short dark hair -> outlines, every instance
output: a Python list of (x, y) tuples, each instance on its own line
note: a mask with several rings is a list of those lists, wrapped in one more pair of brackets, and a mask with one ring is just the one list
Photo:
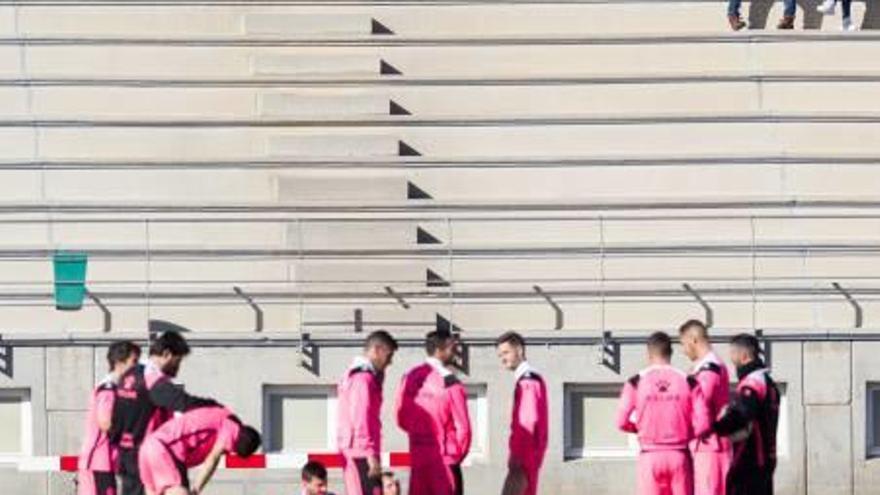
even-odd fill
[(658, 354), (666, 358), (672, 357), (672, 342), (670, 336), (664, 332), (659, 331), (650, 335), (647, 341), (647, 346), (650, 352)]
[(447, 330), (435, 330), (427, 334), (425, 340), (425, 348), (426, 352), (429, 356), (434, 354), (439, 348), (445, 346), (450, 340), (454, 340), (456, 336)]
[(399, 346), (397, 340), (388, 332), (384, 330), (377, 330), (368, 335), (365, 341), (365, 348), (369, 348), (376, 345), (381, 345), (386, 347), (393, 351), (397, 351)]
[(166, 351), (175, 356), (187, 356), (191, 352), (190, 347), (185, 338), (179, 333), (175, 331), (166, 331), (157, 337), (150, 345), (150, 356), (157, 356), (161, 355)]
[(518, 347), (525, 348), (526, 343), (522, 335), (513, 331), (509, 331), (504, 333), (497, 338), (495, 343), (497, 347), (501, 345), (506, 343)]
[(679, 335), (684, 334), (692, 328), (696, 328), (700, 333), (700, 335), (704, 337), (708, 337), (708, 329), (704, 323), (700, 320), (696, 319), (690, 319), (685, 322), (679, 327)]
[(241, 425), (240, 432), (238, 438), (235, 443), (235, 453), (240, 457), (248, 457), (254, 454), (259, 448), (262, 442), (260, 433), (254, 428), (248, 425)]
[(735, 347), (737, 347), (745, 351), (754, 359), (759, 358), (761, 353), (759, 340), (754, 335), (743, 333), (735, 336), (731, 339), (730, 344)]
[(141, 356), (141, 348), (136, 343), (126, 340), (113, 342), (108, 349), (106, 358), (110, 369), (112, 370), (117, 363), (123, 362), (130, 358), (133, 355)]
[(326, 482), (328, 478), (327, 468), (321, 463), (317, 461), (308, 461), (302, 469), (301, 476), (302, 481), (309, 482), (316, 477), (321, 480)]

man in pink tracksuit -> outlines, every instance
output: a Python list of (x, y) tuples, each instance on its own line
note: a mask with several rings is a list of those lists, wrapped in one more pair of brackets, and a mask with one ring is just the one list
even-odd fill
[(711, 424), (706, 404), (696, 380), (670, 365), (672, 350), (671, 338), (665, 333), (657, 332), (650, 336), (647, 342), (649, 366), (628, 380), (623, 389), (617, 416), (618, 427), (623, 431), (638, 434), (641, 451), (638, 462), (638, 486), (640, 495), (693, 495), (693, 467), (688, 445), (690, 441), (709, 430)]
[[(679, 327), (680, 340), (685, 353), (691, 361), (696, 362), (691, 375), (697, 380), (707, 404), (710, 419), (717, 420), (730, 401), (730, 387), (728, 370), (721, 359), (713, 351), (706, 326), (698, 320), (689, 320)], [(691, 443), (691, 449), (694, 459), (695, 495), (725, 495), (725, 482), (732, 458), (732, 449), (729, 439), (715, 434), (711, 434)]]
[[(259, 433), (252, 427), (244, 425), (227, 409), (221, 406), (212, 406), (193, 409), (167, 422), (145, 438), (139, 450), (139, 473), (147, 495), (196, 495), (202, 492), (214, 473), (223, 455), (234, 453), (241, 457), (249, 457), (259, 448), (261, 441)], [(188, 469), (203, 465), (203, 468), (191, 490), (188, 478)]]
[(85, 425), (85, 435), (78, 459), (77, 474), (78, 495), (117, 495), (116, 473), (118, 460), (118, 449), (110, 442), (108, 434), (112, 424), (113, 411), (119, 379), (136, 364), (141, 352), (140, 347), (129, 341), (120, 341), (109, 345), (107, 356), (110, 372), (97, 386), (92, 395)]
[(347, 495), (381, 495), (382, 491), (381, 481), (382, 469), (380, 460), (381, 450), (381, 410), (383, 399), (383, 387), (385, 370), (391, 363), (398, 345), (394, 338), (387, 332), (381, 330), (372, 333), (366, 338), (363, 356), (356, 357), (352, 365), (345, 373), (338, 385), (338, 408), (337, 441), (344, 460), (344, 481)]
[(405, 374), (397, 391), (396, 412), (397, 423), (409, 436), (411, 464), (410, 495), (463, 495), (461, 464), (469, 452), (472, 436), (467, 404), (467, 393), (465, 387), (447, 367), (453, 361), (458, 340), (451, 332), (437, 330), (426, 335), (426, 349), (428, 356), (425, 363), (413, 367)]
[(525, 359), (525, 339), (517, 332), (506, 332), (496, 340), (496, 348), (502, 366), (514, 373), (516, 378), (509, 444), (508, 474), (503, 495), (537, 495), (539, 473), (548, 444), (548, 401), (546, 384), (543, 379), (529, 364)]

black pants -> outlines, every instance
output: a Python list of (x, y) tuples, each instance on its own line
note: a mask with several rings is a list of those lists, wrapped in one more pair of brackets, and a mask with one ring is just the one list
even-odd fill
[(120, 449), (120, 459), (119, 476), (121, 480), (121, 491), (120, 495), (145, 495), (145, 490), (139, 476), (138, 459), (138, 451), (135, 449)]
[(463, 476), (461, 466), (457, 464), (449, 466), (449, 467), (453, 475), (455, 483), (455, 495), (464, 495)]
[(366, 458), (354, 458), (353, 460), (357, 469), (361, 492), (364, 495), (382, 495), (382, 483), (381, 479), (373, 478), (369, 477), (369, 466)]
[[(115, 473), (109, 472), (98, 472), (91, 471), (87, 472), (81, 472), (79, 476), (87, 476), (91, 478), (90, 480), (85, 480), (80, 477), (77, 478), (78, 482), (87, 483), (90, 487), (89, 495), (117, 495), (117, 483)], [(82, 488), (81, 486), (77, 491), (78, 494)]]
[(755, 467), (752, 469), (740, 469), (733, 467), (728, 474), (726, 488), (727, 495), (773, 495), (774, 491), (773, 480), (773, 469)]

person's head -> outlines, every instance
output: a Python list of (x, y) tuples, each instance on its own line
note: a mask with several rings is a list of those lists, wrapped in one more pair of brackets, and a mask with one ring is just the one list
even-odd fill
[(133, 342), (129, 341), (117, 341), (110, 345), (107, 352), (107, 360), (110, 371), (121, 376), (123, 374), (134, 366), (140, 358), (141, 350), (139, 346)]
[(382, 495), (401, 495), (401, 490), (400, 483), (395, 477), (393, 472), (388, 471), (382, 474)]
[(316, 461), (309, 461), (303, 468), (301, 473), (302, 487), (306, 495), (325, 495), (328, 491), (328, 483), (327, 485), (328, 475), (327, 470), (324, 465)]
[(394, 355), (398, 349), (398, 343), (387, 331), (379, 330), (372, 333), (366, 338), (364, 352), (366, 357), (378, 371), (384, 371), (392, 363)]
[(708, 330), (704, 323), (695, 319), (691, 319), (682, 324), (679, 328), (679, 338), (685, 354), (690, 360), (695, 361), (703, 357), (710, 349)]
[(647, 341), (647, 350), (649, 362), (653, 364), (667, 364), (670, 362), (672, 354), (672, 341), (668, 334), (659, 331), (650, 335)]
[(248, 425), (242, 424), (239, 431), (239, 435), (235, 443), (234, 449), (237, 456), (244, 458), (250, 457), (252, 455), (260, 448), (262, 442), (260, 433), (254, 428)]
[(427, 355), (435, 358), (445, 364), (449, 364), (454, 360), (456, 348), (458, 344), (458, 340), (455, 335), (448, 331), (437, 330), (426, 334), (425, 348)]
[(510, 331), (504, 333), (496, 339), (496, 348), (497, 354), (503, 367), (511, 371), (516, 369), (525, 359), (525, 339), (517, 332)]
[(172, 331), (166, 331), (155, 338), (150, 347), (150, 359), (166, 374), (172, 377), (177, 376), (182, 361), (190, 352), (190, 348), (184, 337), (179, 333)]
[(730, 344), (730, 354), (731, 362), (737, 367), (741, 367), (759, 359), (760, 357), (760, 347), (758, 339), (754, 335), (746, 334), (739, 334), (732, 338)]

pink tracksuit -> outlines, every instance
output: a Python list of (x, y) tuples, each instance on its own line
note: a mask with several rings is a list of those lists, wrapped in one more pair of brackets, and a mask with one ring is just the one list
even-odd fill
[(641, 451), (638, 463), (638, 485), (640, 495), (693, 495), (693, 471), (688, 445), (690, 441), (710, 428), (710, 421), (706, 404), (696, 380), (669, 365), (655, 365), (647, 368), (628, 380), (623, 389), (617, 417), (618, 426), (622, 431), (638, 434)]
[(112, 418), (116, 392), (116, 385), (112, 377), (108, 375), (95, 389), (91, 397), (85, 424), (85, 436), (78, 459), (78, 495), (116, 495), (115, 476), (118, 459), (118, 449), (110, 444), (108, 435), (99, 428), (99, 422), (109, 422)]
[(147, 436), (140, 448), (139, 457), (139, 469), (142, 482), (149, 493), (160, 495), (167, 489), (175, 487), (188, 487), (187, 469), (201, 465), (219, 442), (226, 452), (233, 452), (241, 430), (241, 424), (234, 418), (229, 410), (223, 407), (205, 407), (195, 409), (178, 416), (162, 425), (159, 429)]
[[(694, 459), (695, 495), (725, 495), (726, 476), (729, 470), (732, 457), (732, 451), (729, 439), (713, 433), (702, 440), (692, 442), (691, 449)], [(720, 418), (721, 413), (730, 401), (729, 375), (726, 367), (718, 356), (713, 352), (709, 352), (695, 367), (692, 375), (696, 380), (706, 401), (709, 415), (713, 421)]]
[(397, 424), (409, 435), (411, 464), (410, 495), (454, 495), (463, 493), (460, 465), (469, 452), (472, 439), (466, 389), (457, 378), (436, 360), (429, 358), (427, 362), (410, 369), (404, 376), (397, 392), (396, 411)]
[(363, 358), (357, 358), (352, 366), (348, 369), (338, 385), (338, 408), (337, 441), (344, 460), (344, 479), (347, 495), (381, 495), (381, 480), (370, 480), (366, 475), (366, 458), (374, 456), (378, 458), (381, 453), (381, 408), (383, 400), (383, 376), (374, 369), (369, 361)]
[(548, 443), (548, 397), (546, 385), (542, 377), (525, 362), (516, 369), (517, 380), (514, 397), (509, 444), (510, 463), (522, 466), (529, 486), (523, 495), (537, 495), (539, 474)]

